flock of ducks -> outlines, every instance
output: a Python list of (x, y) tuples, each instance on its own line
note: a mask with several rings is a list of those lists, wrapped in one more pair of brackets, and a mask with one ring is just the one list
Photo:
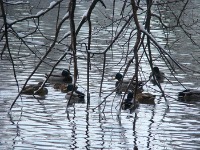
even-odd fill
[[(56, 90), (60, 90), (62, 93), (66, 93), (65, 98), (69, 100), (70, 98), (70, 102), (73, 103), (77, 103), (84, 102), (84, 100), (85, 94), (77, 90), (78, 88), (78, 87), (73, 85), (72, 80), (73, 82), (70, 71), (67, 69), (65, 69), (60, 73), (45, 74), (45, 76), (47, 79), (47, 81), (53, 84), (53, 88)], [(21, 94), (31, 95), (35, 95), (44, 96), (47, 94), (48, 94), (48, 89), (44, 86), (42, 86), (43, 82), (39, 82), (38, 84), (33, 85), (29, 85), (22, 89)]]
[[(153, 105), (155, 104), (155, 100), (154, 102), (156, 96), (150, 93), (143, 92), (143, 84), (145, 84), (141, 81), (138, 81), (137, 88), (138, 89), (135, 89), (136, 85), (136, 81), (132, 81), (132, 83), (129, 79), (128, 81), (123, 80), (123, 75), (119, 73), (118, 72), (115, 77), (115, 79), (119, 80), (116, 83), (116, 92), (119, 93), (127, 91), (127, 89), (126, 89), (128, 86), (129, 85), (127, 96), (127, 97), (122, 103), (122, 109), (128, 109), (135, 108), (140, 104), (148, 104)], [(178, 100), (182, 101), (187, 102), (193, 101), (200, 100), (200, 92), (199, 90), (187, 89), (178, 93)], [(160, 71), (158, 67), (153, 67), (152, 71), (150, 74), (149, 79), (153, 85), (157, 85), (164, 82), (165, 76), (165, 74), (161, 71)], [(137, 106), (134, 106), (134, 102), (135, 100), (135, 105)], [(136, 93), (133, 92), (137, 91), (136, 92)]]
[[(137, 84), (135, 80), (134, 79), (131, 83), (130, 81), (132, 80), (125, 80), (123, 79), (123, 75), (119, 73), (115, 74), (115, 79), (117, 79), (115, 86), (116, 86), (116, 93), (120, 94), (123, 92), (127, 92), (127, 97), (122, 103), (122, 108), (127, 109), (132, 107), (135, 98), (136, 103), (147, 104), (155, 104), (155, 95), (154, 95), (150, 93), (143, 92), (143, 89), (144, 81), (138, 81)], [(60, 73), (45, 74), (45, 78), (46, 77), (48, 82), (53, 83), (53, 88), (57, 90), (59, 90), (64, 93), (66, 93), (65, 98), (68, 99), (73, 100), (71, 101), (75, 103), (78, 102), (84, 102), (84, 100), (85, 94), (77, 90), (79, 88), (73, 84), (72, 81), (73, 81), (71, 75), (70, 71), (67, 69), (65, 69)], [(34, 95), (44, 96), (48, 94), (48, 90), (43, 83), (44, 82), (39, 82), (38, 84), (25, 86), (23, 90), (22, 88), (21, 94)], [(200, 99), (200, 91), (188, 89), (178, 93), (178, 98), (183, 101), (192, 101), (198, 99)], [(160, 71), (158, 67), (153, 67), (152, 71), (150, 74), (149, 79), (154, 86), (163, 82), (165, 77), (164, 73)]]
[[(124, 109), (124, 110), (133, 108), (137, 107), (139, 103), (140, 104), (150, 104), (154, 105), (155, 103), (155, 95), (151, 94), (152, 93), (142, 92), (144, 91), (143, 88), (144, 83), (145, 82), (141, 81), (136, 82), (134, 79), (133, 81), (129, 80), (125, 80), (123, 79), (123, 75), (119, 73), (118, 72), (114, 78), (118, 80), (115, 85), (116, 87), (116, 93), (126, 92), (128, 90), (128, 92), (127, 97), (122, 103), (122, 109)], [(158, 67), (154, 67), (152, 72), (149, 77), (149, 80), (155, 85), (164, 81), (164, 73), (160, 71)], [(135, 100), (135, 104), (136, 106), (134, 107), (134, 98)], [(126, 88), (128, 87), (128, 89)], [(137, 87), (137, 89), (135, 88)], [(137, 86), (136, 85), (137, 83)]]

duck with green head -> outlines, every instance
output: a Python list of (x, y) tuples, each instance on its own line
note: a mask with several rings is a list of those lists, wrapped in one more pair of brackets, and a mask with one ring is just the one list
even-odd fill
[(191, 89), (187, 89), (183, 91), (178, 93), (178, 99), (181, 101), (187, 101), (185, 102), (194, 101), (200, 101), (200, 91), (198, 90)]
[(161, 71), (160, 70), (158, 67), (153, 67), (152, 72), (150, 74), (149, 78), (151, 82), (155, 85), (159, 83), (163, 83), (164, 82), (165, 76), (163, 72)]
[(65, 94), (65, 98), (69, 100), (70, 98), (70, 103), (83, 103), (86, 101), (84, 100), (85, 94), (77, 90), (78, 89), (77, 85), (75, 88), (73, 84), (69, 84), (68, 86), (67, 84), (67, 91), (68, 91), (66, 95)]
[(134, 101), (133, 96), (134, 98), (134, 93), (131, 91), (129, 91), (127, 95), (127, 97), (122, 103), (122, 110), (131, 109), (137, 108), (139, 105), (137, 102), (136, 100), (136, 104), (135, 102), (136, 106), (134, 106)]
[(122, 102), (122, 110), (125, 110), (131, 108), (131, 107), (133, 104), (133, 94), (134, 93), (130, 92), (127, 94), (127, 98)]
[(49, 79), (47, 80), (50, 82), (57, 82), (55, 83), (61, 82), (68, 83), (72, 83), (72, 77), (70, 76), (71, 74), (69, 70), (67, 69), (63, 69), (65, 70), (61, 70), (63, 71), (59, 73), (52, 73), (51, 75), (47, 74), (45, 74), (45, 77)]
[[(123, 79), (123, 75), (121, 73), (117, 73), (115, 76), (115, 79), (119, 80), (117, 81), (116, 82), (115, 87), (117, 88), (116, 91), (116, 93), (120, 93), (119, 94), (126, 91), (127, 88), (131, 80), (125, 80)], [(143, 90), (143, 83), (142, 81), (138, 81), (137, 92), (137, 93), (141, 93)], [(135, 79), (130, 85), (128, 90), (135, 91), (136, 83)]]

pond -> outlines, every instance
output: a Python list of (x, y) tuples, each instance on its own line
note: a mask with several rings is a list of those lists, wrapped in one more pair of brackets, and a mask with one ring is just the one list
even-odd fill
[[(153, 52), (153, 57), (157, 66), (166, 73), (167, 80), (161, 84), (164, 91), (170, 104), (168, 109), (158, 87), (153, 85), (149, 82), (145, 85), (144, 90), (156, 95), (155, 105), (149, 105), (141, 104), (135, 112), (131, 113), (127, 110), (122, 110), (120, 117), (117, 117), (120, 102), (122, 95), (113, 94), (107, 98), (105, 103), (97, 107), (104, 99), (108, 95), (112, 92), (115, 86), (115, 80), (112, 80), (113, 75), (121, 70), (122, 73), (125, 68), (121, 66), (126, 62), (126, 59), (119, 60), (124, 54), (127, 47), (122, 47), (123, 41), (118, 41), (118, 46), (113, 46), (113, 50), (107, 54), (106, 68), (101, 97), (99, 97), (99, 91), (101, 80), (103, 64), (103, 55), (94, 55), (91, 59), (90, 82), (90, 107), (87, 111), (87, 103), (77, 103), (71, 106), (66, 111), (67, 101), (65, 98), (65, 93), (55, 90), (51, 84), (47, 83), (48, 95), (42, 98), (34, 98), (33, 96), (21, 95), (17, 100), (10, 114), (8, 112), (11, 105), (25, 81), (38, 63), (40, 57), (47, 51), (48, 47), (43, 46), (51, 44), (51, 40), (43, 37), (48, 37), (53, 38), (56, 21), (53, 16), (56, 12), (49, 12), (49, 16), (43, 18), (40, 22), (40, 31), (46, 34), (42, 37), (38, 31), (34, 33), (35, 37), (29, 37), (29, 46), (35, 51), (31, 52), (25, 46), (15, 40), (11, 45), (12, 53), (14, 58), (18, 83), (16, 83), (9, 57), (7, 51), (2, 57), (0, 64), (0, 127), (0, 149), (78, 149), (133, 149), (136, 145), (139, 150), (152, 149), (179, 149), (190, 150), (199, 149), (200, 145), (200, 102), (183, 103), (177, 100), (177, 93), (184, 89), (173, 77), (155, 49)], [(198, 51), (195, 46), (183, 43), (183, 39), (174, 46), (178, 49), (171, 52), (175, 59), (188, 67), (199, 69), (196, 61), (194, 64), (192, 55), (198, 58)], [(44, 74), (50, 71), (53, 65), (60, 56), (66, 49), (65, 45), (56, 45), (55, 50), (50, 53), (48, 58), (42, 64), (30, 80), (29, 84), (44, 80)], [(86, 93), (87, 81), (87, 63), (85, 60), (86, 55), (82, 52), (86, 49), (79, 45), (78, 58), (79, 75), (78, 84), (80, 91)], [(196, 88), (200, 85), (197, 82), (199, 75), (191, 73), (187, 74), (177, 69), (176, 77), (188, 88)], [(31, 15), (28, 11), (28, 5), (18, 6), (8, 5), (7, 12), (13, 19)], [(107, 33), (100, 33), (100, 36), (94, 35), (93, 44), (93, 50), (97, 52), (106, 47), (106, 43), (111, 40), (106, 38)], [(37, 6), (38, 10), (33, 9), (31, 13), (35, 14), (41, 9), (49, 6), (50, 1), (32, 1), (30, 5)], [(73, 74), (73, 67), (70, 63), (70, 56), (66, 56), (58, 65), (56, 69), (71, 68)], [(91, 2), (92, 1), (86, 1), (77, 4), (78, 13), (81, 17)], [(147, 60), (143, 59), (141, 65), (143, 75), (148, 78), (150, 70)], [(164, 47), (165, 41), (165, 36), (160, 28), (156, 28), (151, 32), (156, 32), (160, 42)], [(87, 37), (87, 26), (84, 27), (79, 34), (78, 41)], [(21, 22), (14, 27), (20, 32), (27, 28), (27, 23)], [(183, 35), (180, 31), (170, 34), (172, 41), (175, 41), (177, 37)], [(69, 30), (69, 24), (63, 26), (60, 38)], [(102, 14), (98, 12), (104, 7), (100, 5), (93, 18), (100, 18)], [(30, 31), (35, 27), (35, 23), (30, 21), (28, 26)], [(131, 77), (134, 66), (133, 64), (126, 77)], [(120, 8), (120, 3), (116, 3), (116, 8)], [(101, 22), (96, 22), (100, 27), (104, 20)], [(200, 2), (193, 1), (198, 7)], [(188, 53), (187, 49), (191, 49), (191, 53)], [(63, 10), (62, 15), (64, 15), (66, 10)], [(78, 23), (81, 18), (76, 18)], [(198, 15), (198, 9), (194, 10)], [(108, 7), (106, 13), (110, 12)], [(112, 30), (108, 27), (106, 31)], [(11, 42), (14, 38), (10, 37)], [(65, 40), (66, 44), (69, 41)]]

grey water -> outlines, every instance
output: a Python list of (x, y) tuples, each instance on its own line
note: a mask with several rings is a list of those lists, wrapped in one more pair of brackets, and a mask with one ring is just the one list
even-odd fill
[[(117, 117), (121, 96), (114, 93), (106, 99), (106, 103), (96, 108), (101, 101), (112, 92), (115, 86), (115, 81), (111, 78), (122, 68), (121, 72), (126, 68), (121, 66), (126, 63), (126, 58), (120, 59), (126, 56), (126, 47), (122, 47), (123, 39), (120, 40), (107, 55), (105, 74), (101, 97), (99, 97), (99, 91), (101, 80), (103, 64), (103, 55), (94, 55), (91, 59), (90, 82), (90, 109), (87, 110), (87, 103), (77, 103), (66, 110), (67, 102), (65, 98), (65, 94), (55, 90), (51, 84), (47, 84), (48, 92), (48, 96), (41, 98), (35, 98), (32, 96), (23, 95), (19, 97), (9, 115), (8, 111), (16, 96), (30, 74), (48, 48), (43, 45), (50, 46), (54, 37), (56, 22), (56, 15), (58, 11), (54, 10), (53, 12), (49, 12), (47, 17), (43, 17), (40, 21), (40, 31), (35, 32), (33, 37), (28, 37), (28, 46), (33, 50), (31, 51), (18, 40), (10, 35), (10, 41), (15, 41), (10, 43), (15, 65), (18, 82), (15, 80), (9, 56), (6, 51), (0, 61), (0, 145), (0, 149), (42, 149), (112, 149), (133, 149), (136, 145), (139, 150), (152, 149), (163, 150), (161, 149), (173, 150), (171, 149), (189, 150), (200, 149), (200, 102), (183, 103), (177, 100), (177, 93), (184, 89), (173, 77), (155, 49), (153, 52), (154, 63), (164, 71), (168, 80), (162, 83), (162, 87), (166, 94), (170, 105), (169, 110), (166, 106), (165, 101), (157, 87), (148, 82), (144, 87), (145, 91), (156, 95), (155, 106), (142, 104), (138, 108), (136, 112), (131, 113), (127, 110), (122, 110), (120, 117)], [(172, 55), (178, 61), (188, 67), (193, 68), (200, 69), (194, 60), (193, 56), (198, 57), (198, 50), (194, 45), (184, 43), (184, 36), (181, 41), (177, 43), (171, 51)], [(56, 61), (68, 48), (64, 45), (70, 41), (64, 40), (63, 44), (56, 45), (54, 49), (45, 60), (31, 79), (29, 84), (44, 80), (44, 74), (50, 71), (53, 65)], [(8, 5), (6, 10), (9, 15), (11, 20), (22, 18), (31, 14), (35, 14), (41, 9), (48, 7), (51, 1), (33, 1), (30, 5), (38, 8), (29, 12), (29, 5), (18, 6)], [(86, 93), (87, 81), (87, 65), (85, 52), (85, 47), (79, 45), (78, 58), (79, 75), (78, 82), (79, 90)], [(188, 88), (198, 88), (198, 73), (184, 73), (177, 69), (176, 77)], [(94, 36), (92, 45), (93, 51), (98, 52), (105, 48), (110, 40), (107, 34), (112, 28), (108, 27), (104, 31)], [(37, 23), (30, 20), (29, 22), (20, 22), (14, 27), (20, 35), (25, 34), (29, 31), (33, 31)], [(87, 1), (77, 4), (77, 23), (78, 23), (91, 1)], [(93, 19), (97, 18), (99, 26), (104, 25), (104, 20), (98, 19), (103, 17), (100, 12), (105, 8), (99, 4), (96, 10), (95, 8)], [(60, 63), (56, 69), (68, 68), (70, 67), (73, 73), (73, 65), (70, 65), (70, 56), (67, 55)], [(161, 45), (165, 46), (165, 35), (163, 35), (162, 30), (157, 27), (151, 31), (155, 32)], [(143, 76), (148, 78), (150, 70), (147, 60), (143, 59), (141, 65)], [(78, 37), (78, 42), (86, 42), (88, 29), (86, 25), (81, 30)], [(63, 25), (59, 38), (61, 39), (64, 34), (69, 30), (69, 22)], [(172, 42), (183, 35), (180, 31), (170, 34)], [(61, 17), (65, 16), (67, 3), (63, 3)], [(132, 76), (134, 68), (134, 64), (128, 72), (127, 78)], [(200, 3), (197, 1), (193, 1), (197, 8)], [(121, 8), (120, 3), (116, 3), (116, 8)], [(108, 16), (110, 12), (108, 7), (105, 12)], [(196, 16), (198, 13), (198, 9), (194, 9)], [(40, 33), (41, 32), (45, 34), (42, 37)], [(28, 28), (27, 32), (23, 30)], [(2, 49), (2, 42), (0, 46)], [(51, 39), (44, 38), (48, 37)]]

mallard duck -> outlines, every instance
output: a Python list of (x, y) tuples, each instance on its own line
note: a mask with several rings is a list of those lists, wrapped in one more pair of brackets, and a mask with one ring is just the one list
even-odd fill
[(28, 85), (23, 88), (21, 92), (23, 94), (29, 95), (33, 95), (35, 91), (39, 89), (39, 87), (44, 83), (42, 82), (38, 82), (38, 84), (34, 84)]
[(48, 94), (48, 89), (44, 87), (40, 89), (39, 89), (43, 83), (44, 82), (39, 82), (39, 83), (34, 85), (33, 83), (33, 85), (29, 85), (23, 88), (25, 89), (22, 89), (21, 94), (32, 95), (38, 95), (42, 96)]
[(71, 74), (69, 70), (67, 69), (63, 69), (61, 73), (52, 73), (49, 77), (49, 74), (45, 74), (45, 77), (48, 78), (49, 83), (50, 82), (54, 82), (58, 83), (59, 82), (72, 83), (72, 77), (70, 76)]
[(122, 103), (122, 109), (124, 110), (129, 109), (133, 109), (138, 107), (139, 105), (137, 102), (137, 100), (135, 104), (136, 104), (134, 107), (134, 99), (133, 101), (134, 93), (131, 91), (129, 91), (127, 95), (127, 97)]
[(179, 100), (184, 101), (193, 101), (200, 100), (200, 91), (198, 90), (191, 89), (187, 89), (183, 91), (178, 93), (178, 96)]
[(133, 94), (134, 93), (130, 92), (127, 94), (127, 98), (122, 102), (122, 109), (125, 110), (131, 108), (131, 107), (133, 104)]
[[(163, 72), (160, 71), (158, 67), (153, 67), (153, 69), (151, 73), (150, 74), (149, 78), (151, 82), (155, 85), (158, 83), (163, 83), (164, 81), (165, 76)], [(153, 79), (155, 78), (155, 80)], [(153, 77), (154, 75), (154, 78)]]
[(65, 96), (66, 99), (70, 99), (70, 102), (73, 103), (79, 103), (84, 102), (84, 100), (85, 94), (77, 90), (77, 85), (75, 88), (73, 84), (69, 84), (68, 86), (67, 84), (67, 89), (68, 91), (66, 95)]
[(155, 104), (155, 100), (154, 102), (155, 98), (155, 95), (148, 93), (139, 93), (137, 94), (136, 95), (136, 99), (139, 103), (144, 104)]
[[(125, 92), (127, 87), (131, 80), (123, 80), (123, 78), (122, 74), (118, 73), (114, 76), (116, 77), (114, 78), (118, 80), (115, 85), (115, 86), (117, 89), (116, 88), (116, 93), (120, 93)], [(142, 81), (138, 81), (138, 84), (137, 93), (141, 93), (143, 90), (143, 83)], [(134, 92), (135, 91), (136, 81), (133, 81), (130, 85), (128, 90), (130, 90)]]

